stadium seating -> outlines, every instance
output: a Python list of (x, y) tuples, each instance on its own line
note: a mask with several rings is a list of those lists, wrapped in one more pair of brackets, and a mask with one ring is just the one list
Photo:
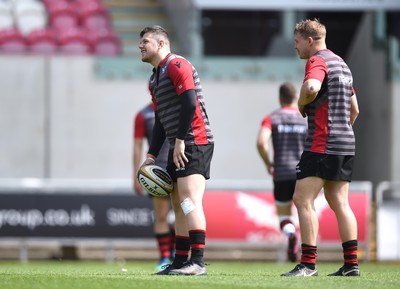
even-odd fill
[(64, 54), (71, 55), (83, 55), (90, 54), (91, 50), (90, 49), (90, 45), (85, 32), (83, 29), (76, 27), (70, 27), (59, 31), (59, 36), (58, 40), (59, 46), (59, 52)]
[(82, 27), (89, 29), (104, 28), (110, 28), (110, 21), (107, 8), (100, 2), (93, 0), (88, 0), (90, 1), (80, 2), (79, 9), (79, 13)]
[(121, 44), (119, 39), (117, 35), (113, 30), (105, 28), (97, 29), (87, 30), (88, 37), (91, 48), (92, 54), (99, 56), (115, 56), (120, 55), (121, 51)]
[(14, 14), (16, 26), (20, 31), (25, 36), (29, 34), (32, 30), (45, 28), (47, 24), (47, 12), (45, 7), (43, 3), (36, 0), (20, 0), (14, 3)]
[(121, 54), (121, 44), (118, 36), (112, 28), (111, 21), (107, 7), (99, 0), (0, 0), (0, 53), (25, 53), (37, 55), (52, 55), (57, 54), (80, 55), (115, 56)]
[(56, 53), (58, 49), (58, 45), (56, 36), (54, 31), (50, 28), (45, 28), (41, 29), (37, 29), (30, 32), (27, 38), (28, 45), (30, 54), (41, 55), (51, 55)]
[(55, 29), (65, 29), (73, 27), (78, 27), (79, 23), (79, 20), (77, 12), (74, 6), (67, 1), (61, 0), (54, 3), (48, 4), (48, 10), (50, 22), (51, 27)]
[(14, 19), (12, 10), (12, 6), (10, 2), (6, 1), (0, 1), (0, 29), (11, 28), (14, 26)]
[(14, 28), (6, 28), (0, 31), (0, 53), (15, 54), (23, 54), (27, 52), (27, 46), (26, 41), (23, 35), (18, 29)]

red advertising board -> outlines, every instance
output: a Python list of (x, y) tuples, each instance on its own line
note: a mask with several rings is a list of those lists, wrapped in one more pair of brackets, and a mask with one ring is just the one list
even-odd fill
[[(208, 240), (229, 241), (240, 241), (254, 243), (261, 242), (263, 243), (268, 242), (272, 244), (282, 241), (282, 234), (279, 228), (279, 222), (277, 217), (273, 195), (272, 191), (233, 191), (214, 190), (206, 192), (203, 204), (207, 220), (207, 236)], [(315, 206), (319, 219), (319, 243), (327, 243), (340, 242), (340, 238), (334, 213), (329, 207), (322, 192), (317, 198), (315, 202)], [(370, 195), (366, 192), (351, 192), (349, 196), (349, 201), (358, 222), (358, 236), (359, 242), (366, 242), (368, 237)], [(298, 223), (297, 212), (293, 205), (293, 218), (298, 230)]]

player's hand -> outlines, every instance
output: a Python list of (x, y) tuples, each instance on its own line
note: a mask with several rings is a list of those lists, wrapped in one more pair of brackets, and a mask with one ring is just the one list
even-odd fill
[(156, 158), (153, 156), (148, 154), (146, 158), (140, 166), (140, 168), (139, 169), (143, 167), (143, 166), (150, 165), (154, 165), (156, 161)]
[(298, 107), (299, 111), (304, 118), (307, 117), (306, 106), (304, 105), (298, 105)]
[(177, 169), (183, 168), (188, 161), (188, 160), (185, 154), (185, 145), (184, 140), (178, 139), (176, 139), (175, 144), (173, 155), (173, 161)]
[(270, 175), (273, 175), (274, 169), (274, 164), (269, 164), (271, 165), (267, 167), (267, 170)]

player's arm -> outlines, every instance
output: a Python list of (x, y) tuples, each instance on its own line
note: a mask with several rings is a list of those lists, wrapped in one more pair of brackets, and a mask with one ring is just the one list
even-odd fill
[(174, 161), (177, 168), (184, 167), (186, 162), (188, 162), (188, 160), (184, 153), (185, 149), (185, 145), (184, 141), (187, 133), (192, 122), (196, 109), (196, 94), (194, 89), (190, 89), (183, 92), (179, 97), (181, 104), (181, 109), (178, 129), (176, 137), (174, 153)]
[(353, 125), (355, 121), (359, 114), (359, 110), (357, 98), (355, 92), (351, 97), (350, 117), (350, 121), (351, 125)]
[(326, 65), (322, 58), (318, 57), (313, 57), (308, 60), (306, 67), (306, 72), (304, 80), (302, 86), (300, 90), (300, 95), (298, 101), (298, 106), (300, 112), (305, 118), (307, 114), (306, 110), (306, 106), (310, 103), (314, 101), (318, 94), (321, 89), (322, 85), (324, 79), (327, 74), (327, 70)]
[(304, 81), (300, 91), (300, 96), (298, 102), (299, 107), (300, 105), (304, 106), (310, 103), (315, 100), (316, 97), (321, 88), (322, 84), (318, 79), (315, 79), (311, 78)]
[(152, 134), (152, 139), (148, 152), (146, 156), (146, 159), (143, 165), (150, 164), (154, 164), (157, 157), (166, 137), (165, 131), (159, 119), (157, 111), (155, 113), (155, 121)]
[(184, 140), (191, 124), (196, 110), (196, 98), (195, 85), (193, 77), (193, 66), (185, 59), (181, 58), (177, 58), (170, 62), (168, 69), (168, 74), (174, 84), (176, 92), (181, 102), (181, 106), (179, 123), (173, 155), (173, 159), (174, 163), (178, 169), (185, 166), (185, 163), (189, 161), (185, 155), (185, 145)]
[(140, 166), (145, 135), (145, 127), (143, 115), (140, 113), (138, 113), (135, 118), (134, 123), (134, 129), (132, 137), (133, 141), (132, 150), (132, 161), (133, 169), (132, 173), (133, 183), (133, 187), (135, 192), (143, 196), (143, 191), (138, 181), (137, 176), (138, 171)]
[(142, 151), (144, 140), (143, 138), (134, 138), (133, 145), (133, 172), (134, 188), (135, 192), (141, 195), (143, 195), (143, 190), (138, 181), (137, 176), (138, 171), (141, 163), (141, 159)]
[(257, 140), (257, 146), (258, 152), (262, 159), (267, 169), (268, 173), (272, 175), (273, 173), (273, 164), (270, 160), (269, 155), (269, 140), (271, 136), (272, 133), (270, 129), (266, 127), (262, 126), (260, 129)]
[(180, 114), (178, 130), (176, 136), (176, 138), (180, 140), (184, 140), (191, 124), (196, 110), (196, 98), (195, 89), (184, 91), (179, 97), (181, 104), (181, 110)]

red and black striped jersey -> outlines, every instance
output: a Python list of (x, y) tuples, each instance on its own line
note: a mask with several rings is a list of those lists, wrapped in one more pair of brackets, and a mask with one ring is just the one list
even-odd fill
[(206, 110), (202, 88), (198, 74), (193, 65), (187, 60), (181, 56), (174, 54), (169, 54), (159, 65), (157, 69), (153, 69), (153, 73), (150, 78), (149, 85), (149, 89), (156, 107), (157, 113), (161, 123), (165, 131), (167, 139), (172, 147), (175, 145), (175, 140), (178, 129), (181, 106), (179, 96), (187, 90), (194, 89), (196, 93), (196, 110), (187, 134), (185, 140), (185, 145), (204, 145), (214, 142), (209, 120)]
[(307, 122), (305, 118), (303, 118), (297, 108), (287, 107), (283, 107), (273, 112), (269, 115), (265, 117), (262, 123), (262, 126), (271, 130), (271, 134), (274, 152), (274, 173), (273, 178), (275, 181), (294, 180), (296, 179), (296, 166), (299, 161), (304, 148), (305, 137), (307, 130)]
[(306, 106), (308, 117), (308, 133), (306, 138), (305, 151), (309, 151), (319, 153), (337, 155), (355, 155), (355, 136), (350, 121), (351, 96), (355, 93), (353, 87), (353, 79), (351, 71), (343, 59), (329, 50), (325, 49), (318, 52), (309, 59), (306, 65), (306, 73), (304, 81), (311, 78), (321, 80), (322, 86), (315, 100)]

